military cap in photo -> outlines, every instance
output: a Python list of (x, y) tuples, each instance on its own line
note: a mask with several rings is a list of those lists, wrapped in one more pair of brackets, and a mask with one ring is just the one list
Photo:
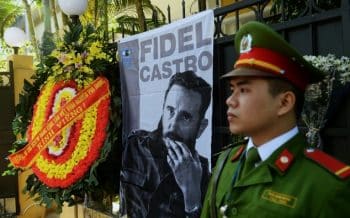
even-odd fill
[(287, 42), (276, 32), (268, 26), (262, 23), (254, 21), (252, 21), (243, 25), (235, 35), (235, 48), (239, 55), (239, 59), (235, 62), (233, 70), (223, 75), (221, 78), (225, 78), (237, 76), (268, 76), (284, 78), (303, 91), (308, 84), (319, 81), (323, 78), (324, 74), (307, 61), (306, 61), (300, 53)]

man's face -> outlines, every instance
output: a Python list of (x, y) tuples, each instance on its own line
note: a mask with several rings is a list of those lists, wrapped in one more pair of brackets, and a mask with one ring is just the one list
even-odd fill
[(174, 140), (183, 142), (189, 147), (194, 147), (195, 139), (197, 138), (197, 134), (200, 122), (200, 115), (199, 113), (201, 105), (201, 97), (199, 93), (194, 91), (175, 84), (170, 89), (164, 103), (162, 119), (163, 133), (163, 137), (168, 137)]
[(268, 82), (264, 79), (255, 77), (232, 77), (230, 80), (231, 95), (227, 98), (226, 103), (228, 107), (227, 116), (230, 132), (237, 134), (243, 134), (254, 138), (268, 137), (278, 128), (278, 116), (277, 114), (279, 106), (279, 102), (278, 97), (273, 97), (269, 92)]

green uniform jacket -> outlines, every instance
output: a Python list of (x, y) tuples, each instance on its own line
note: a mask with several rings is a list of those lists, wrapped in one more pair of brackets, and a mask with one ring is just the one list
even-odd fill
[[(211, 214), (210, 207), (215, 206), (216, 212), (216, 217), (237, 217), (272, 218), (276, 217), (281, 218), (300, 218), (304, 217), (311, 218), (315, 217), (330, 218), (350, 217), (350, 183), (348, 178), (350, 170), (349, 167), (334, 159), (320, 151), (312, 149), (306, 149), (307, 143), (303, 137), (298, 134), (273, 153), (269, 158), (260, 165), (254, 169), (244, 178), (240, 179), (236, 182), (231, 190), (231, 196), (227, 197), (232, 182), (232, 178), (236, 170), (245, 146), (241, 146), (235, 147), (231, 150), (222, 170), (217, 182), (217, 191), (213, 194), (213, 185), (216, 172), (220, 162), (225, 161), (224, 155), (221, 155), (218, 160), (208, 187), (202, 211), (201, 218), (215, 218)], [(212, 194), (216, 197), (215, 202), (212, 202), (213, 199)], [(227, 205), (225, 212), (222, 212), (225, 205)]]

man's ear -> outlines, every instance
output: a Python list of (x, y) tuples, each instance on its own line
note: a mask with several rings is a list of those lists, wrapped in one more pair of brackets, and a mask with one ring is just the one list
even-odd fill
[(204, 118), (201, 120), (201, 121), (200, 125), (198, 129), (197, 136), (198, 139), (204, 131), (208, 125), (208, 119)]
[(280, 116), (286, 114), (294, 109), (296, 102), (296, 98), (295, 94), (291, 91), (286, 91), (288, 92), (281, 93), (280, 96), (280, 101), (279, 105), (278, 114)]

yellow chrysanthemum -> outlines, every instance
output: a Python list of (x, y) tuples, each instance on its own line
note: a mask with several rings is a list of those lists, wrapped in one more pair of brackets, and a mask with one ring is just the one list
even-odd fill
[(70, 173), (73, 169), (75, 165), (87, 155), (90, 144), (96, 128), (97, 106), (95, 106), (87, 111), (83, 119), (82, 127), (81, 132), (85, 133), (80, 135), (76, 148), (72, 154), (72, 157), (68, 161), (63, 164), (59, 164), (53, 163), (47, 160), (42, 156), (39, 157), (36, 162), (37, 167), (50, 178), (64, 179), (68, 173)]
[(46, 121), (45, 119), (46, 113), (46, 108), (49, 100), (50, 94), (51, 94), (49, 90), (52, 90), (52, 88), (54, 85), (55, 84), (51, 81), (47, 81), (49, 82), (44, 86), (42, 91), (41, 92), (42, 104), (37, 105), (37, 112), (38, 116), (36, 118), (36, 122), (33, 123), (32, 130), (32, 137), (36, 136), (39, 132), (41, 129), (41, 128)]

